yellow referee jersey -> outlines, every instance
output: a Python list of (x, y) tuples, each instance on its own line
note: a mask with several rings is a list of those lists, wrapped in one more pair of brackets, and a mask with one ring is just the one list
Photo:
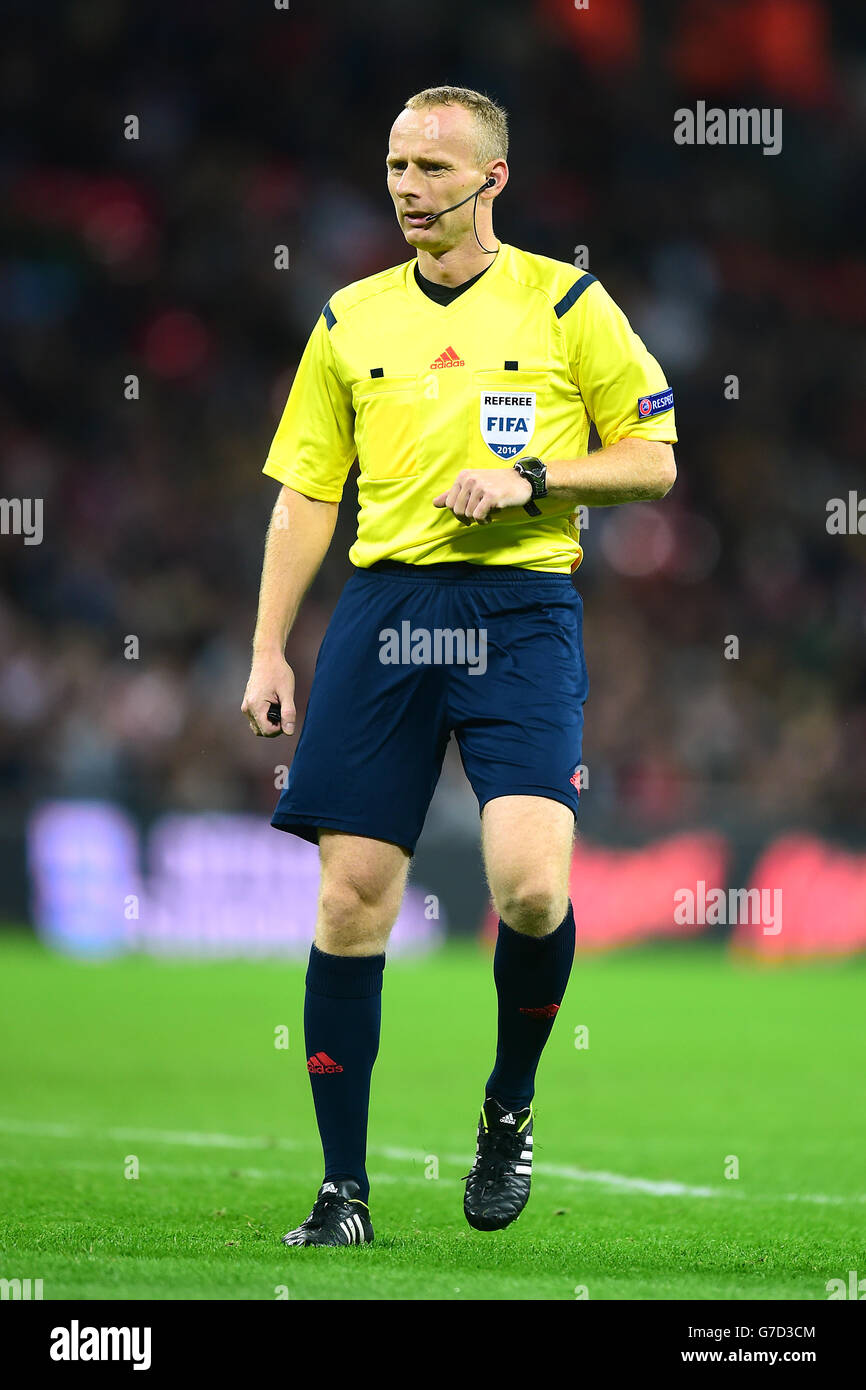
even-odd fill
[(433, 508), (433, 498), (449, 488), (462, 468), (510, 468), (514, 460), (529, 454), (548, 462), (586, 456), (591, 420), (605, 446), (628, 436), (676, 442), (673, 397), (659, 366), (595, 276), (567, 264), (502, 244), (489, 270), (446, 307), (429, 300), (414, 278), (415, 259), (347, 286), (333, 295), (315, 326), (300, 363), (263, 472), (313, 499), (338, 501), (354, 458), (360, 463), (358, 533), (348, 558), (362, 569), (384, 558), (422, 565), (454, 560), (568, 573), (583, 557), (572, 506), (551, 496), (540, 501), (541, 516), (531, 518), (521, 508), (494, 514), (491, 525), (462, 526), (448, 509)]

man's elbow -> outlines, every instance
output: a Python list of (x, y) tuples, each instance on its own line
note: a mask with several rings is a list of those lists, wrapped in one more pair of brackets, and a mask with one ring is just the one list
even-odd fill
[(659, 499), (664, 497), (669, 493), (677, 479), (677, 469), (672, 446), (668, 444), (664, 446), (657, 463), (657, 473), (656, 490), (652, 496)]

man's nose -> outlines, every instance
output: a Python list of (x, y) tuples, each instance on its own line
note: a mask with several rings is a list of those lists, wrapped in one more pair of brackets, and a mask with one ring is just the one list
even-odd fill
[(400, 197), (418, 196), (417, 176), (406, 169), (398, 181), (395, 192), (396, 191)]

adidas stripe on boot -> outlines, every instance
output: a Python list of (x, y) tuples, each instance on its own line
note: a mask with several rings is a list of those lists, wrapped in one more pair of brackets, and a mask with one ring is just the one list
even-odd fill
[(478, 1126), (476, 1157), (472, 1168), (465, 1180), (464, 1213), (470, 1226), (478, 1230), (489, 1231), (502, 1229), (519, 1217), (529, 1199), (532, 1165), (533, 1139), (533, 1115), (531, 1106), (518, 1110), (510, 1110), (500, 1105), (495, 1099), (488, 1097), (482, 1107)]
[(288, 1232), (282, 1239), (283, 1244), (302, 1246), (340, 1246), (373, 1243), (374, 1235), (368, 1206), (359, 1198), (360, 1187), (354, 1179), (335, 1181), (325, 1181), (321, 1187), (309, 1217), (296, 1228)]

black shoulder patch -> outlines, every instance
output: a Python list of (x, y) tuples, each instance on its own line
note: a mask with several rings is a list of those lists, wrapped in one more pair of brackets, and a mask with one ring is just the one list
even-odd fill
[(570, 309), (582, 294), (591, 284), (596, 282), (597, 277), (587, 272), (567, 293), (555, 306), (555, 314), (559, 319)]
[(336, 322), (336, 318), (330, 306), (330, 301), (324, 307), (322, 312), (325, 319), (328, 330), (330, 331)]

